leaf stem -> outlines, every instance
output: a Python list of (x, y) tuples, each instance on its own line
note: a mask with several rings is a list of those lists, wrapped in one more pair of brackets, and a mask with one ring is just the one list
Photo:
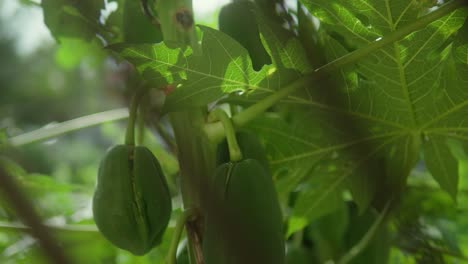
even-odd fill
[(188, 220), (190, 218), (198, 214), (198, 210), (197, 210), (193, 208), (186, 209), (179, 217), (176, 224), (176, 225), (172, 239), (166, 259), (166, 263), (169, 264), (176, 264), (177, 262), (176, 257), (177, 253), (177, 249), (185, 224)]
[(211, 122), (219, 121), (223, 126), (228, 144), (230, 159), (231, 162), (236, 162), (242, 160), (242, 154), (239, 147), (236, 137), (236, 133), (232, 121), (228, 116), (224, 110), (217, 108), (210, 113), (208, 117), (208, 121)]
[(134, 93), (131, 99), (131, 101), (129, 107), (129, 116), (125, 137), (125, 144), (130, 146), (134, 146), (135, 144), (135, 125), (137, 118), (138, 107), (139, 99), (140, 97), (138, 93)]
[[(242, 127), (272, 106), (288, 95), (310, 83), (315, 79), (317, 75), (311, 75), (300, 78), (291, 84), (287, 86), (265, 98), (236, 115), (232, 117), (232, 123), (235, 129), (236, 128)], [(207, 123), (204, 128), (205, 132), (210, 140), (217, 142), (221, 140), (224, 136), (224, 130), (222, 122)]]

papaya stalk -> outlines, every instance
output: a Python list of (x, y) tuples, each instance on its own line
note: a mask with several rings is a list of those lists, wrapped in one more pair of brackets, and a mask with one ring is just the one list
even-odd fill
[(192, 218), (196, 217), (197, 214), (199, 214), (198, 210), (194, 208), (190, 208), (186, 210), (179, 216), (179, 217), (177, 221), (173, 236), (171, 242), (170, 246), (166, 259), (166, 264), (177, 264), (177, 260), (176, 258), (177, 252), (177, 248), (185, 225), (187, 221), (188, 221)]
[(137, 118), (138, 107), (140, 98), (141, 98), (141, 93), (140, 95), (137, 91), (131, 98), (130, 104), (129, 107), (129, 118), (127, 123), (127, 127), (125, 137), (125, 144), (128, 146), (134, 146), (135, 144), (135, 125)]
[[(169, 116), (174, 132), (177, 148), (181, 179), (181, 191), (184, 208), (203, 208), (201, 196), (208, 181), (208, 176), (214, 169), (214, 152), (209, 141), (206, 138), (203, 132), (203, 128), (206, 118), (206, 108), (200, 107), (170, 114)], [(191, 0), (158, 0), (156, 4), (156, 9), (163, 36), (164, 43), (169, 46), (190, 46), (196, 56), (201, 53), (201, 49), (198, 43), (194, 26), (194, 18)], [(201, 244), (202, 226), (202, 222), (199, 218), (185, 224), (188, 240), (188, 250), (190, 263), (195, 264), (199, 264), (203, 263), (203, 257)]]
[(223, 125), (227, 141), (230, 161), (234, 162), (242, 160), (242, 154), (239, 147), (236, 137), (235, 130), (230, 119), (227, 114), (223, 110), (218, 108), (212, 111), (208, 117), (208, 122), (220, 121)]

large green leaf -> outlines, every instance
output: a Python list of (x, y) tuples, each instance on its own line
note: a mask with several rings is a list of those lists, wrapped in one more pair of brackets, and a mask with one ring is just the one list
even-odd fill
[[(432, 23), (422, 30), (418, 31), (375, 52), (357, 62), (351, 67), (342, 68), (334, 77), (336, 81), (332, 87), (320, 87), (321, 91), (312, 91), (308, 99), (296, 98), (298, 104), (309, 105), (308, 127), (303, 130), (316, 135), (317, 126), (328, 135), (312, 142), (320, 144), (316, 153), (321, 149), (325, 153), (348, 153), (347, 161), (353, 163), (348, 172), (340, 174), (346, 178), (354, 198), (362, 207), (377, 197), (379, 201), (382, 195), (390, 199), (404, 188), (406, 178), (419, 156), (419, 144), (423, 144), (426, 150), (430, 146), (431, 151), (425, 151), (425, 159), (430, 164), (429, 169), (442, 188), (456, 196), (456, 167), (449, 152), (437, 158), (435, 149), (447, 148), (444, 141), (439, 140), (438, 136), (457, 138), (462, 142), (467, 128), (462, 120), (468, 109), (467, 74), (468, 65), (455, 60), (454, 51), (451, 45), (454, 36), (462, 25), (467, 15), (467, 10), (458, 10)], [(355, 49), (365, 47), (372, 42), (413, 22), (424, 9), (404, 0), (390, 4), (380, 1), (304, 1), (304, 5), (321, 20), (325, 34), (323, 38), (326, 55), (329, 61), (336, 59)], [(296, 161), (305, 158), (307, 152), (298, 151)], [(343, 167), (344, 163), (334, 163), (339, 167)], [(316, 116), (321, 112), (326, 118)], [(438, 160), (438, 166), (431, 161)], [(332, 147), (346, 146), (338, 149)]]

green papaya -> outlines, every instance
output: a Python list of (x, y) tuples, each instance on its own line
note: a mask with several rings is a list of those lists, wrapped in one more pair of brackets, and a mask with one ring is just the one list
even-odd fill
[[(237, 142), (242, 153), (243, 159), (254, 159), (258, 161), (269, 171), (269, 163), (266, 155), (264, 151), (261, 143), (256, 135), (250, 132), (244, 131), (238, 131), (236, 135)], [(218, 145), (217, 149), (216, 162), (217, 166), (226, 163), (230, 161), (228, 144), (226, 138)]]
[(238, 162), (231, 162), (223, 164), (216, 169), (214, 181), (212, 187), (212, 205), (208, 207), (205, 219), (205, 226), (203, 240), (203, 250), (206, 264), (256, 264), (260, 263), (279, 264), (285, 264), (285, 254), (282, 216), (277, 196), (271, 176), (259, 161), (252, 159), (246, 159)]
[(139, 146), (117, 145), (108, 150), (99, 167), (97, 183), (93, 198), (93, 213), (95, 222), (102, 235), (117, 247), (124, 249), (136, 255), (143, 255), (159, 244), (170, 219), (171, 211), (171, 198), (166, 180), (163, 174), (160, 164), (150, 150), (145, 147)]
[(235, 1), (222, 7), (219, 14), (219, 29), (240, 43), (248, 52), (252, 61), (253, 68), (256, 70), (260, 70), (264, 64), (271, 64), (271, 60), (261, 41), (257, 21), (255, 16), (253, 3), (249, 1)]

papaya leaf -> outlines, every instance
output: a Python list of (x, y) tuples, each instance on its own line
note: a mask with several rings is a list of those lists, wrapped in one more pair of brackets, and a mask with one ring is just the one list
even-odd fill
[[(278, 172), (289, 172), (278, 181), (280, 193), (286, 182), (290, 191), (294, 186), (311, 182), (312, 178), (321, 179), (319, 188), (305, 190), (294, 209), (296, 217), (305, 216), (312, 220), (321, 213), (320, 203), (329, 205), (334, 194), (342, 192), (343, 188), (349, 188), (362, 213), (371, 203), (379, 209), (389, 200), (397, 198), (406, 185), (406, 179), (418, 160), (422, 145), (424, 147), (426, 163), (433, 163), (428, 168), (444, 190), (448, 191), (455, 197), (457, 190), (457, 161), (447, 148), (445, 139), (450, 138), (466, 143), (466, 125), (462, 116), (466, 115), (468, 95), (464, 87), (468, 87), (466, 65), (456, 60), (456, 50), (450, 45), (460, 43), (454, 36), (463, 36), (461, 27), (468, 13), (462, 8), (434, 22), (422, 30), (414, 32), (403, 39), (383, 48), (350, 66), (341, 69), (326, 80), (307, 90), (308, 96), (291, 96), (288, 100), (290, 114), (284, 118), (282, 126), (280, 122), (260, 123), (257, 118), (254, 125), (259, 134), (266, 138), (266, 142), (274, 142), (274, 148), (268, 149), (273, 167)], [(320, 19), (325, 33), (321, 40), (325, 55), (330, 62), (358, 48), (366, 47), (369, 43), (414, 21), (423, 9), (417, 8), (406, 2), (398, 7), (386, 7), (379, 3), (338, 1), (303, 1), (310, 11)], [(305, 163), (329, 167), (328, 171), (317, 166), (303, 173)], [(437, 139), (440, 133), (443, 140)], [(441, 154), (437, 155), (436, 150), (440, 150)], [(271, 37), (270, 41), (278, 41)]]
[[(281, 139), (277, 138), (275, 142), (287, 141), (292, 135), (300, 141), (309, 142), (309, 149), (298, 148), (294, 151), (291, 144), (281, 144), (276, 147), (278, 154), (286, 150), (296, 154), (272, 161), (274, 165), (287, 167), (292, 174), (305, 162), (316, 162), (317, 158), (334, 163), (336, 168), (347, 168), (328, 173), (329, 177), (337, 174), (336, 182), (345, 182), (362, 211), (372, 202), (378, 207), (399, 194), (405, 186), (407, 177), (419, 158), (420, 146), (432, 151), (424, 151), (427, 164), (437, 159), (435, 150), (430, 144), (438, 145), (438, 137), (460, 139), (465, 145), (467, 128), (463, 117), (468, 112), (467, 75), (468, 66), (456, 58), (457, 50), (452, 47), (454, 38), (467, 17), (467, 9), (460, 9), (433, 22), (423, 29), (412, 33), (400, 40), (377, 51), (330, 76), (329, 80), (309, 90), (309, 97), (290, 97), (290, 104), (306, 115), (291, 124), (289, 132), (281, 131), (288, 136)], [(304, 1), (302, 3), (320, 20), (326, 34), (322, 40), (328, 62), (337, 59), (356, 49), (363, 48), (374, 41), (411, 23), (426, 11), (427, 7), (414, 6), (406, 1), (386, 6), (384, 2), (372, 1)], [(458, 174), (452, 153), (446, 150), (439, 163), (428, 168), (444, 190), (456, 196)], [(446, 163), (450, 165), (446, 171), (439, 168)], [(338, 190), (341, 185), (331, 185)], [(331, 192), (325, 189), (322, 194)], [(333, 162), (333, 156), (339, 157)]]

